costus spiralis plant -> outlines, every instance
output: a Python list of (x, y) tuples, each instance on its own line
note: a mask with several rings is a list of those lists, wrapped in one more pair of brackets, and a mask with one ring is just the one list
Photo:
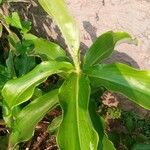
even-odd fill
[[(96, 89), (100, 89), (104, 87), (109, 90), (121, 93), (130, 99), (129, 100), (145, 108), (150, 110), (150, 71), (143, 71), (135, 69), (127, 65), (119, 63), (108, 64), (104, 64), (103, 61), (104, 60), (111, 55), (116, 45), (122, 42), (134, 42), (134, 40), (127, 32), (117, 32), (109, 31), (99, 36), (87, 51), (82, 60), (80, 56), (80, 46), (79, 31), (76, 23), (66, 7), (64, 0), (38, 0), (39, 3), (43, 8), (53, 19), (58, 26), (63, 36), (68, 47), (69, 56), (67, 56), (64, 50), (58, 45), (49, 41), (39, 38), (28, 33), (24, 33), (24, 38), (33, 42), (34, 46), (33, 55), (39, 55), (43, 61), (28, 73), (18, 78), (8, 81), (3, 88), (2, 91), (4, 110), (3, 116), (7, 125), (11, 130), (9, 142), (9, 149), (15, 149), (18, 143), (29, 140), (33, 136), (36, 125), (45, 115), (49, 111), (60, 105), (63, 114), (54, 120), (56, 121), (48, 127), (50, 131), (57, 129), (56, 139), (57, 141), (58, 149), (63, 150), (114, 150), (115, 148), (113, 144), (109, 139), (105, 130), (105, 123), (102, 117), (97, 114), (96, 109), (96, 104), (95, 100), (92, 96), (93, 91)], [(55, 89), (43, 93), (36, 97), (33, 96), (37, 87), (53, 74), (56, 74), (65, 80)]]

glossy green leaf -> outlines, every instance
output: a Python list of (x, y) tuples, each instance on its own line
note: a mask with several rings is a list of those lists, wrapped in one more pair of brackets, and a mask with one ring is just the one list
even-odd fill
[(58, 73), (65, 71), (68, 71), (72, 69), (72, 65), (70, 63), (64, 62), (49, 61), (47, 62), (43, 62), (37, 66), (30, 72), (22, 77), (21, 77), (17, 79), (8, 81), (4, 87), (2, 91), (2, 95), (3, 95), (5, 101), (10, 108), (11, 109), (15, 106), (16, 106), (30, 99), (33, 94), (35, 87), (41, 83), (46, 80), (47, 77), (53, 74)]
[(64, 1), (62, 0), (38, 0), (41, 5), (48, 14), (53, 17), (54, 21), (56, 22), (60, 29), (69, 48), (69, 51), (74, 60), (75, 64), (78, 63), (79, 63), (78, 57), (79, 49), (79, 34), (78, 29), (76, 25), (76, 23), (72, 17), (69, 13), (69, 12), (66, 6)]
[(60, 101), (61, 106), (63, 110), (63, 120), (60, 126), (57, 138), (57, 142), (61, 150), (70, 150), (70, 148), (73, 150), (97, 150), (98, 138), (97, 132), (93, 129), (92, 125), (88, 111), (89, 100), (90, 92), (90, 88), (88, 79), (85, 75), (75, 74), (77, 73), (72, 73), (64, 83), (60, 89), (59, 99)]
[(66, 55), (64, 50), (58, 45), (52, 42), (50, 42), (41, 38), (37, 38), (36, 40), (33, 40), (34, 46), (33, 54), (36, 55), (44, 56), (49, 60), (54, 60), (64, 58), (66, 58)]
[(12, 147), (16, 145), (17, 143), (22, 142), (28, 140), (32, 137), (36, 126), (39, 121), (44, 117), (47, 112), (55, 107), (58, 103), (59, 102), (58, 97), (58, 90), (54, 90), (54, 91), (49, 92), (46, 94), (36, 99), (23, 108), (23, 109), (19, 114), (16, 119), (12, 128), (12, 132), (10, 136), (10, 142)]
[(98, 62), (103, 60), (109, 56), (113, 51), (116, 44), (116, 43), (121, 42), (129, 41), (133, 41), (131, 37), (128, 33), (124, 32), (116, 32), (111, 31), (107, 32), (103, 34), (98, 38), (96, 40), (93, 44), (87, 51), (84, 58), (84, 66), (87, 67), (91, 66)]
[(35, 35), (28, 33), (29, 34), (24, 34), (24, 36), (23, 36), (25, 40), (32, 41), (34, 45), (34, 47), (33, 51), (30, 51), (32, 52), (28, 54), (31, 55), (35, 55), (39, 56), (37, 55), (42, 56), (40, 57), (48, 60), (65, 59), (66, 59), (66, 54), (65, 52), (59, 45), (44, 39), (36, 37)]
[(108, 138), (104, 130), (104, 124), (102, 118), (100, 118), (100, 115), (99, 117), (96, 111), (96, 106), (94, 100), (91, 99), (89, 105), (89, 111), (90, 115), (93, 125), (99, 136), (99, 141), (97, 150), (115, 150), (115, 148), (113, 144)]
[(141, 71), (128, 66), (124, 64), (116, 63), (117, 64), (100, 65), (96, 65), (88, 69), (86, 72), (91, 78), (91, 83), (95, 86), (103, 86), (110, 90), (119, 92), (127, 96), (130, 100), (147, 109), (150, 109), (150, 72), (148, 71)]

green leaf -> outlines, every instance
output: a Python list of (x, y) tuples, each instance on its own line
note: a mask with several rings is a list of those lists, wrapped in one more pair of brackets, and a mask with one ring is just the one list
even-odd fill
[(85, 71), (89, 76), (93, 85), (99, 87), (99, 86), (103, 86), (110, 90), (119, 92), (123, 94), (129, 98), (130, 100), (147, 109), (150, 109), (150, 72), (148, 71), (141, 71), (128, 66), (124, 64), (116, 63), (117, 64), (100, 65), (96, 65), (92, 67), (91, 67)]
[(63, 110), (63, 120), (60, 126), (57, 138), (58, 145), (61, 150), (70, 150), (70, 148), (73, 150), (97, 150), (98, 138), (98, 136), (95, 130), (93, 129), (88, 111), (89, 100), (90, 92), (90, 88), (88, 79), (85, 75), (75, 74), (77, 73), (72, 73), (64, 83), (60, 89), (59, 99), (61, 106)]
[(31, 27), (31, 22), (29, 21), (21, 21), (20, 17), (18, 13), (19, 12), (12, 12), (11, 16), (4, 16), (4, 18), (7, 24), (19, 29), (21, 29), (22, 34), (23, 33), (28, 33), (26, 32), (30, 31)]
[(33, 24), (29, 21), (21, 21), (22, 27), (21, 33), (22, 31), (22, 33), (26, 33), (31, 30), (31, 25)]
[(5, 67), (1, 65), (0, 66), (0, 94), (1, 92), (1, 91), (6, 82), (8, 81), (9, 77), (8, 72), (7, 72)]
[(115, 148), (113, 144), (108, 138), (104, 130), (104, 124), (102, 118), (100, 118), (100, 115), (99, 117), (96, 111), (96, 106), (94, 100), (91, 99), (89, 105), (89, 111), (90, 115), (93, 125), (99, 136), (99, 139), (98, 148), (96, 149), (101, 150), (115, 150)]
[(48, 130), (50, 134), (52, 134), (56, 133), (59, 128), (63, 118), (62, 115), (59, 116), (53, 119), (49, 126), (48, 125)]
[(13, 32), (9, 32), (8, 41), (9, 41), (10, 49), (15, 51), (16, 49), (17, 43), (21, 41), (20, 40), (18, 36), (14, 33)]
[(39, 55), (43, 57), (45, 57), (49, 60), (54, 60), (64, 58), (66, 58), (66, 54), (64, 50), (58, 45), (52, 42), (50, 42), (44, 39), (40, 38), (36, 38), (33, 40), (32, 41), (34, 44), (34, 48), (32, 52), (31, 51), (31, 55)]
[(18, 57), (16, 57), (15, 62), (15, 66), (16, 72), (18, 76), (16, 77), (20, 76), (19, 77), (24, 75), (29, 72), (29, 71), (35, 67), (36, 63), (35, 64), (35, 59), (36, 58), (25, 55), (21, 55)]
[(53, 109), (57, 105), (59, 100), (58, 99), (58, 90), (54, 90), (36, 99), (23, 108), (23, 109), (18, 116), (14, 123), (14, 125), (12, 128), (12, 132), (10, 136), (10, 142), (12, 147), (16, 145), (17, 143), (29, 140), (32, 137), (34, 133), (35, 128), (37, 124), (45, 115), (49, 110)]
[(22, 29), (22, 26), (20, 18), (17, 12), (13, 12), (11, 15), (11, 17), (7, 16), (6, 15), (5, 20), (7, 23), (8, 24), (12, 26), (17, 28)]
[(124, 32), (116, 32), (110, 31), (108, 32), (107, 32), (103, 34), (98, 38), (96, 40), (86, 53), (84, 59), (84, 66), (87, 67), (91, 66), (99, 62), (100, 60), (100, 62), (109, 56), (113, 51), (116, 44), (116, 43), (121, 42), (130, 41), (134, 42), (133, 41), (131, 37), (128, 33)]
[(50, 62), (43, 62), (37, 66), (30, 72), (22, 77), (21, 77), (17, 79), (8, 81), (4, 87), (2, 91), (2, 95), (3, 95), (5, 101), (10, 108), (11, 109), (15, 106), (16, 106), (30, 99), (33, 94), (35, 87), (46, 80), (47, 77), (53, 74), (58, 73), (65, 71), (68, 71), (72, 69), (72, 65), (70, 63), (64, 62), (48, 61)]
[(38, 0), (41, 5), (48, 14), (53, 17), (54, 21), (56, 22), (60, 29), (69, 48), (69, 51), (74, 60), (75, 64), (76, 64), (80, 63), (78, 62), (79, 57), (78, 59), (79, 47), (79, 33), (78, 29), (76, 25), (76, 23), (71, 15), (70, 15), (68, 10), (66, 6), (64, 1), (62, 0)]
[(26, 41), (22, 40), (24, 41), (17, 43), (16, 48), (17, 55), (14, 59), (14, 64), (17, 76), (18, 77), (19, 75), (19, 77), (27, 73), (32, 70), (35, 66), (36, 65), (35, 58), (34, 56), (28, 56), (28, 54), (27, 53), (31, 51), (31, 49), (32, 51), (34, 47), (32, 43), (30, 42), (32, 41)]

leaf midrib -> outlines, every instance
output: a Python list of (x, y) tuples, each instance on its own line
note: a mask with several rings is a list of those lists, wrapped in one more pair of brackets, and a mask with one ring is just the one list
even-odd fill
[(77, 89), (76, 93), (77, 91), (76, 96), (76, 117), (77, 123), (76, 121), (77, 125), (78, 139), (80, 141), (78, 141), (80, 149), (81, 149), (80, 136), (80, 132), (79, 127), (80, 129), (79, 124), (79, 116), (78, 118), (79, 114), (79, 110), (78, 112), (79, 108), (78, 109), (79, 105), (78, 103), (79, 97), (79, 81), (80, 77), (79, 76), (81, 75), (77, 74), (75, 75), (77, 75), (76, 79), (77, 77), (76, 82), (76, 89)]

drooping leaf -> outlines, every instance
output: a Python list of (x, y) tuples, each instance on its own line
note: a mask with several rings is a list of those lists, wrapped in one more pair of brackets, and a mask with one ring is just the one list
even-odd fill
[(67, 59), (66, 56), (66, 54), (64, 50), (58, 45), (53, 42), (51, 42), (45, 39), (39, 38), (33, 35), (28, 33), (29, 34), (24, 34), (24, 39), (30, 41), (32, 41), (34, 45), (34, 47), (33, 52), (32, 50), (30, 54), (29, 52), (30, 55), (35, 55), (39, 56), (37, 55), (41, 56), (41, 58), (49, 60), (63, 59)]
[(78, 57), (79, 49), (79, 34), (78, 29), (74, 20), (71, 15), (70, 15), (68, 10), (66, 6), (64, 1), (62, 0), (38, 0), (41, 5), (48, 14), (53, 17), (54, 21), (56, 22), (60, 29), (69, 48), (69, 51), (74, 60), (75, 64), (79, 63)]
[(125, 32), (116, 32), (111, 31), (107, 32), (103, 34), (98, 38), (96, 40), (93, 44), (87, 51), (84, 58), (84, 67), (88, 67), (93, 65), (98, 62), (103, 60), (109, 56), (113, 51), (115, 46), (118, 42), (133, 41), (133, 40), (129, 34)]
[(63, 110), (63, 120), (61, 124), (58, 132), (57, 141), (60, 149), (63, 150), (70, 150), (70, 148), (73, 150), (97, 150), (98, 138), (98, 136), (95, 130), (93, 129), (88, 111), (89, 100), (90, 92), (90, 88), (88, 78), (84, 75), (80, 74), (72, 73), (64, 83), (60, 89), (59, 100), (60, 103)]
[(36, 38), (38, 39), (34, 40), (33, 41), (35, 47), (33, 51), (33, 54), (36, 55), (41, 55), (39, 56), (43, 55), (49, 60), (55, 60), (61, 58), (59, 59), (64, 58), (66, 58), (66, 55), (64, 50), (58, 45), (52, 42), (50, 42), (41, 38)]
[(46, 80), (47, 77), (53, 74), (58, 73), (65, 71), (68, 71), (72, 69), (72, 65), (70, 63), (64, 62), (49, 61), (47, 62), (43, 62), (37, 66), (31, 71), (22, 77), (18, 78), (17, 79), (8, 81), (5, 85), (2, 91), (2, 95), (3, 95), (5, 101), (10, 108), (11, 109), (15, 106), (16, 106), (30, 99), (33, 94), (35, 87), (41, 83)]
[(89, 111), (92, 122), (93, 125), (99, 136), (99, 141), (97, 150), (115, 150), (115, 148), (113, 144), (108, 138), (104, 130), (104, 127), (103, 123), (104, 125), (102, 118), (100, 118), (96, 112), (96, 107), (95, 103), (93, 99), (91, 99), (89, 105)]
[(124, 64), (116, 63), (117, 64), (100, 65), (96, 65), (90, 68), (85, 71), (89, 76), (91, 80), (91, 83), (95, 86), (103, 86), (110, 90), (119, 92), (123, 94), (129, 98), (130, 100), (147, 109), (150, 109), (150, 72), (148, 71), (141, 71), (128, 66)]
[(33, 135), (35, 128), (38, 122), (44, 117), (47, 112), (55, 107), (58, 103), (58, 90), (54, 90), (36, 99), (23, 108), (23, 109), (19, 114), (16, 119), (12, 128), (12, 132), (10, 136), (10, 142), (12, 147), (14, 147), (17, 143), (29, 140)]

